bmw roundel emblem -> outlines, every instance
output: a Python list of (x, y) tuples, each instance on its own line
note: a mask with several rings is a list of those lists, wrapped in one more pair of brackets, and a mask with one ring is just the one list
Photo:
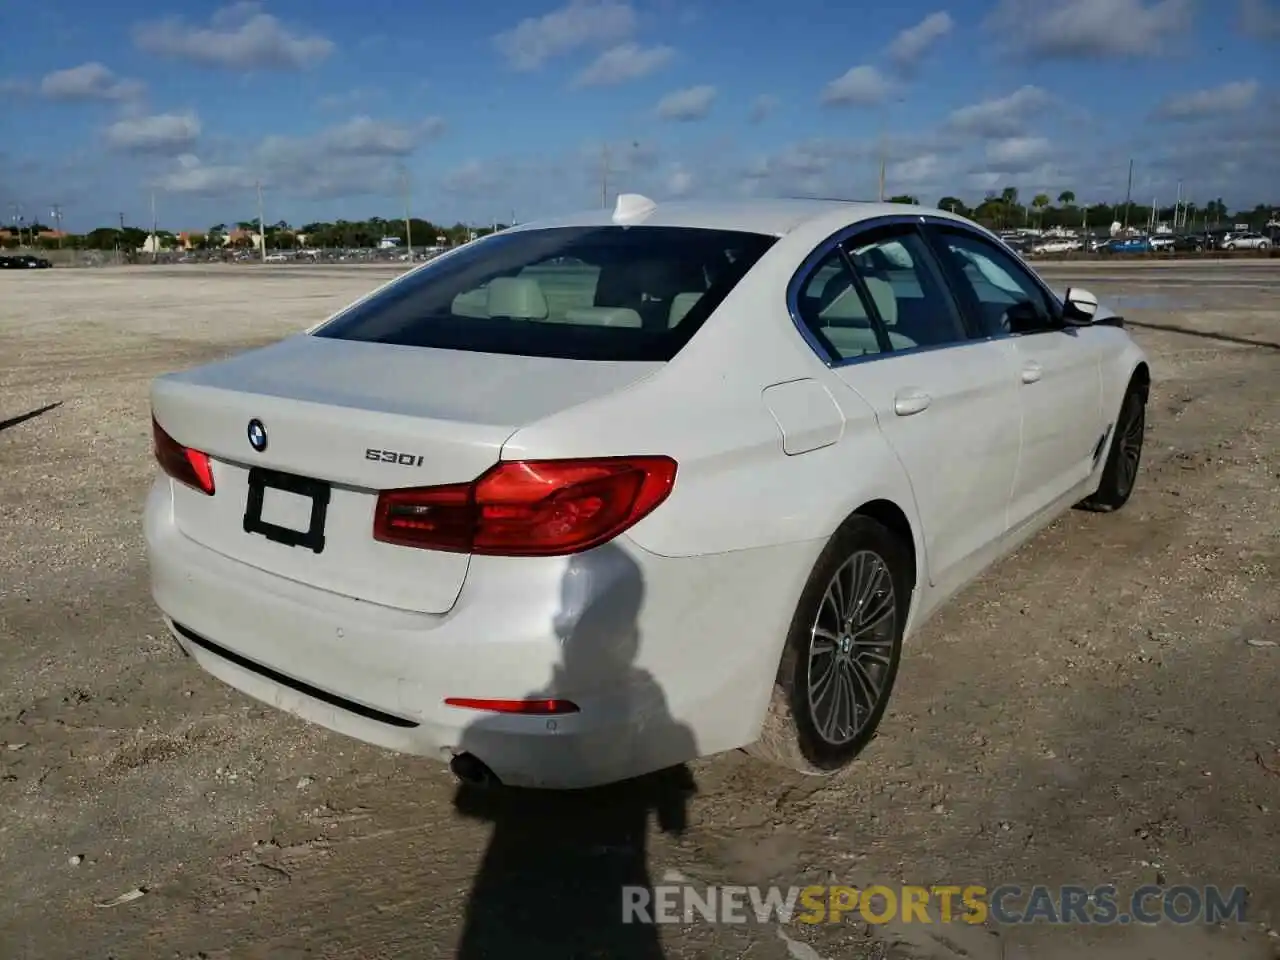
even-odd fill
[(250, 444), (255, 451), (261, 452), (265, 450), (268, 442), (265, 428), (262, 422), (256, 418), (249, 421), (247, 432), (248, 439)]

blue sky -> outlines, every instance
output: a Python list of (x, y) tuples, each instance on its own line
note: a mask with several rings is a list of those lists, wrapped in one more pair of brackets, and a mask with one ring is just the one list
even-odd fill
[(1230, 206), (1280, 200), (1280, 0), (899, 0), (897, 4), (833, 3), (829, 0), (488, 0), (482, 3), (292, 0), (215, 5), (143, 3), (139, 0), (48, 0), (0, 7), (0, 216), (9, 221), (15, 204), (42, 220), (59, 203), (72, 230), (117, 221), (147, 224), (153, 190), (162, 227), (176, 230), (256, 217), (255, 183), (262, 182), (268, 221), (400, 216), (407, 182), (414, 215), (445, 222), (525, 219), (599, 204), (606, 144), (610, 186), (665, 198), (779, 195), (875, 196), (881, 152), (887, 156), (887, 190), (917, 194), (928, 204), (947, 194), (972, 200), (1011, 184), (1026, 196), (1072, 190), (1083, 203), (1123, 200), (1129, 157), (1135, 159), (1134, 199), (1172, 203), (1179, 183), (1200, 202), (1222, 196)]

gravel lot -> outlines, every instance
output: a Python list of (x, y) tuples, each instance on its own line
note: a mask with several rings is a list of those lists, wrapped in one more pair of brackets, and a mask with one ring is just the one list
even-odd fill
[[(226, 355), (308, 326), (397, 271), (384, 268), (176, 267), (0, 274), (0, 802), (0, 953), (2, 957), (451, 957), (493, 823), (517, 837), (474, 915), (504, 918), (491, 923), (496, 956), (530, 955), (524, 925), (549, 916), (564, 942), (553, 956), (816, 958), (1250, 958), (1279, 957), (1280, 895), (1280, 458), (1280, 262), (1043, 265), (1053, 282), (1078, 281), (1122, 306), (1154, 364), (1146, 456), (1134, 500), (1116, 516), (1072, 512), (966, 592), (912, 642), (882, 734), (853, 768), (832, 781), (801, 780), (735, 753), (698, 764), (684, 832), (603, 841), (616, 790), (518, 810), (456, 811), (454, 783), (443, 767), (366, 747), (257, 705), (199, 672), (166, 637), (148, 596), (138, 515), (152, 473), (146, 386), (153, 375)], [(646, 862), (655, 883), (670, 870), (705, 883), (1116, 883), (1123, 891), (1151, 882), (1248, 886), (1250, 923), (1242, 927), (1060, 927), (664, 926), (660, 954), (639, 927), (613, 927), (615, 877)], [(129, 903), (101, 906), (136, 887), (146, 892)]]

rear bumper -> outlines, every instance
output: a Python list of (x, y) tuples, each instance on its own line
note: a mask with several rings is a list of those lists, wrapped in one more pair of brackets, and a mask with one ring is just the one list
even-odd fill
[[(697, 558), (661, 559), (622, 539), (578, 557), (535, 559), (473, 558), (461, 596), (447, 615), (429, 615), (370, 604), (279, 577), (210, 550), (184, 536), (174, 525), (170, 484), (162, 477), (148, 496), (144, 522), (153, 595), (180, 644), (210, 674), (260, 700), (341, 733), (393, 750), (447, 760), (456, 753), (471, 752), (511, 785), (571, 788), (615, 781), (752, 742), (758, 733), (794, 605), (821, 543), (806, 543)], [(496, 715), (449, 707), (445, 697), (515, 699), (559, 696), (578, 703), (581, 712), (552, 718)]]

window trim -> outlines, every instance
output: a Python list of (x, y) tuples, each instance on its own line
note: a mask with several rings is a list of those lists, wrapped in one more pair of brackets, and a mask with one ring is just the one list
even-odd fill
[[(852, 287), (862, 301), (862, 305), (868, 316), (868, 321), (876, 336), (881, 352), (888, 350), (888, 337), (883, 332), (878, 317), (874, 317), (867, 305), (867, 298), (859, 277), (853, 269), (847, 254), (841, 245), (836, 245), (828, 254), (817, 261), (807, 275), (800, 289), (806, 289), (829, 259), (834, 259), (848, 276)], [(799, 316), (803, 332), (816, 343), (823, 360), (829, 364), (842, 362), (845, 358), (828, 338), (808, 323), (799, 310), (798, 294), (796, 316)]]
[[(972, 230), (946, 222), (935, 221), (926, 227), (927, 239), (950, 283), (956, 288), (953, 293), (971, 319), (971, 325), (981, 340), (1000, 340), (1062, 332), (1065, 327), (1062, 320), (1062, 304), (1032, 268), (1014, 251), (1003, 243), (981, 235)], [(1013, 267), (1021, 270), (1024, 276), (1030, 278), (1033, 287), (1039, 291), (1050, 314), (1051, 326), (1041, 329), (1018, 332), (990, 333), (984, 330), (976, 298), (967, 283), (961, 284), (962, 277), (957, 276), (957, 268), (949, 260), (943, 249), (944, 237), (949, 232), (980, 243), (984, 242), (1009, 256)]]
[[(1011, 254), (1020, 263), (1049, 301), (1062, 307), (1058, 297), (1015, 251), (993, 234), (969, 222), (927, 214), (895, 214), (869, 218), (848, 224), (831, 234), (811, 250), (793, 273), (785, 292), (786, 307), (796, 330), (817, 357), (830, 369), (948, 349), (957, 349), (1012, 337), (1037, 336), (1041, 333), (986, 333), (952, 289), (945, 264), (938, 262), (932, 227), (941, 226), (984, 240)], [(844, 359), (833, 359), (831, 353), (817, 339), (800, 314), (799, 305), (800, 294), (816, 270), (834, 249), (880, 228), (895, 225), (910, 225), (922, 233), (935, 263), (935, 269), (942, 271), (947, 287), (971, 339), (946, 344), (929, 345)]]

